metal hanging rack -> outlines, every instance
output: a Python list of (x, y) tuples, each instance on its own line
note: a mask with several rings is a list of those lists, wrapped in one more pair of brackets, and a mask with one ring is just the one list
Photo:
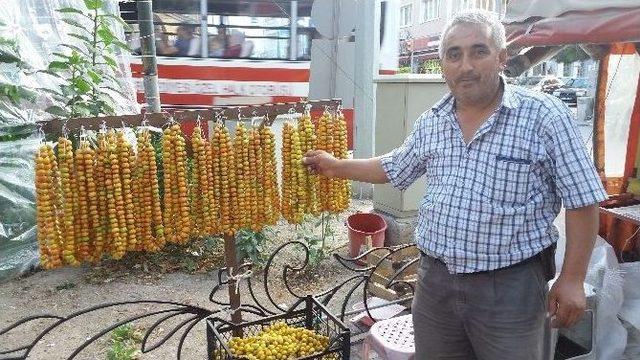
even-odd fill
[(337, 108), (342, 105), (342, 99), (326, 99), (322, 100), (310, 100), (287, 103), (274, 103), (255, 105), (215, 107), (198, 110), (184, 110), (171, 112), (151, 113), (129, 115), (64, 119), (56, 119), (39, 122), (45, 134), (60, 134), (63, 130), (70, 131), (76, 131), (82, 127), (86, 130), (99, 130), (104, 123), (107, 128), (136, 127), (146, 124), (146, 126), (161, 127), (165, 125), (169, 115), (175, 122), (202, 120), (210, 120), (223, 119), (227, 121), (241, 121), (250, 120), (255, 117), (264, 118), (259, 126), (270, 126), (278, 115), (289, 114), (292, 108), (296, 113), (304, 113), (307, 107), (318, 108)]

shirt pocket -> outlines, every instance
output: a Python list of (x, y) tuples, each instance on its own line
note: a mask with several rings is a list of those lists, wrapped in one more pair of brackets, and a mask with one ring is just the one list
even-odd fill
[(491, 202), (507, 206), (517, 206), (526, 204), (530, 196), (532, 183), (532, 165), (530, 160), (526, 159), (498, 156), (496, 159), (493, 174), (490, 178), (491, 182), (489, 186), (491, 198)]

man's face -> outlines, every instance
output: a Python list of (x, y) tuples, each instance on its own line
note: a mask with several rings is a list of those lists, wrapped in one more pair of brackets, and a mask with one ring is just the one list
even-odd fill
[(467, 102), (478, 102), (493, 91), (499, 84), (499, 74), (506, 62), (506, 50), (498, 50), (491, 39), (491, 31), (488, 26), (477, 24), (459, 24), (451, 28), (442, 44), (446, 46), (442, 61), (443, 73), (450, 89), (456, 100)]
[(191, 39), (193, 34), (193, 32), (191, 29), (184, 27), (180, 26), (182, 27), (178, 27), (177, 32), (177, 36), (182, 39)]

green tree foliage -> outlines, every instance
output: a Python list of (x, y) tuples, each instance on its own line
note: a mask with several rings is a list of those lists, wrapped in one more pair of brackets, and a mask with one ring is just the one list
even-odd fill
[[(48, 107), (46, 111), (53, 115), (65, 118), (108, 115), (113, 115), (115, 111), (112, 105), (115, 101), (111, 94), (118, 93), (126, 98), (119, 80), (112, 75), (117, 72), (118, 66), (115, 56), (119, 49), (129, 52), (130, 48), (118, 39), (111, 29), (115, 21), (128, 28), (128, 26), (120, 17), (103, 11), (104, 0), (84, 0), (85, 9), (63, 8), (58, 10), (63, 16), (62, 20), (74, 30), (68, 35), (79, 40), (79, 45), (65, 44), (59, 46), (65, 50), (53, 54), (57, 59), (49, 63), (48, 68), (44, 72), (63, 80), (59, 91), (50, 91), (61, 105)], [(84, 18), (88, 21), (77, 21)], [(86, 27), (85, 22), (91, 25)]]

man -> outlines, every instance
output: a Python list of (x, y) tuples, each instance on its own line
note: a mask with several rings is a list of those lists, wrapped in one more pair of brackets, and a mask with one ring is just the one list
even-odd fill
[(177, 31), (177, 38), (174, 45), (177, 50), (177, 56), (199, 56), (199, 39), (194, 36), (195, 26), (190, 24), (178, 26)]
[[(305, 155), (304, 162), (311, 170), (324, 175), (374, 183), (389, 183), (402, 190), (421, 176), (426, 176), (426, 193), (420, 207), (415, 239), (423, 254), (418, 272), (419, 279), (412, 307), (417, 359), (536, 359), (542, 359), (542, 343), (546, 310), (552, 318), (554, 326), (569, 327), (581, 317), (586, 306), (583, 282), (597, 231), (598, 217), (597, 203), (607, 197), (573, 122), (573, 116), (563, 103), (548, 95), (504, 83), (500, 75), (506, 63), (504, 28), (496, 17), (485, 11), (471, 11), (456, 16), (443, 31), (440, 53), (444, 76), (451, 92), (418, 118), (411, 133), (401, 146), (386, 155), (369, 159), (337, 160), (325, 152), (313, 151)], [(565, 258), (559, 277), (547, 294), (547, 280), (554, 276), (553, 256), (558, 233), (553, 223), (563, 203), (566, 210), (567, 240)]]
[(231, 58), (237, 58), (241, 57), (242, 53), (243, 45), (245, 42), (245, 36), (243, 32), (233, 29), (228, 37), (228, 41), (226, 49), (224, 51), (224, 57)]
[(161, 18), (156, 14), (154, 14), (154, 31), (156, 46), (156, 51), (157, 55), (174, 55), (177, 53), (177, 49), (174, 46), (170, 45), (165, 25), (162, 22)]

